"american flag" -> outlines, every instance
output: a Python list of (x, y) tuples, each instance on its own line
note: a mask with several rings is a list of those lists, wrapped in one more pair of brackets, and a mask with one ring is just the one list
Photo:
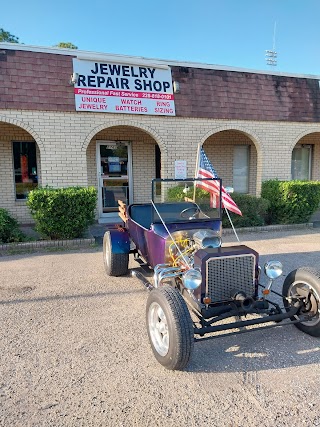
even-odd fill
[[(219, 178), (216, 172), (205, 153), (202, 147), (200, 153), (200, 158), (197, 175), (198, 178)], [(210, 193), (211, 201), (213, 197), (220, 196), (220, 181), (201, 181), (196, 185), (200, 188), (204, 189)], [(240, 210), (236, 204), (222, 186), (221, 190), (222, 200), (222, 207), (230, 211), (242, 216), (242, 214)]]

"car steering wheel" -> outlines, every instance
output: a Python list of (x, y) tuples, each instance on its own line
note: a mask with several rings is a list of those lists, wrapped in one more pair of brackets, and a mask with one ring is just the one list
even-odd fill
[[(195, 219), (196, 215), (200, 213), (200, 208), (197, 206), (191, 206), (181, 211), (180, 216), (182, 218), (187, 219), (185, 218), (191, 219)], [(188, 210), (189, 211), (193, 211), (195, 212), (191, 215), (192, 214), (187, 215)]]

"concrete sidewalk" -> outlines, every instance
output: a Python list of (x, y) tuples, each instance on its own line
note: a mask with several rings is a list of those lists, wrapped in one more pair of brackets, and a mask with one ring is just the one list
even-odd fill
[[(0, 244), (0, 256), (14, 253), (38, 251), (49, 249), (57, 250), (65, 248), (77, 249), (84, 248), (96, 245), (98, 246), (102, 246), (104, 233), (110, 228), (114, 228), (120, 225), (120, 223), (115, 223), (101, 224), (95, 223), (89, 227), (87, 231), (83, 237), (79, 239), (51, 240), (41, 240), (39, 234), (34, 230), (33, 226), (25, 226), (21, 227), (23, 232), (32, 240), (30, 241), (5, 244)], [(308, 224), (286, 225), (280, 225), (240, 228), (235, 231), (240, 235), (245, 233), (266, 232), (294, 230), (303, 230), (312, 228), (313, 224), (308, 222)], [(234, 235), (233, 230), (224, 228), (222, 233), (224, 242), (226, 235)]]

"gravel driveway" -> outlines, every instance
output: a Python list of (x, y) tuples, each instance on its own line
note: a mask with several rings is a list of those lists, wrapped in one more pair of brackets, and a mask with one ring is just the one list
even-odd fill
[[(304, 334), (291, 325), (196, 343), (192, 361), (185, 372), (169, 372), (156, 362), (149, 346), (145, 325), (145, 308), (147, 293), (135, 278), (109, 278), (104, 275), (101, 248), (75, 252), (40, 253), (4, 257), (0, 259), (0, 349), (1, 355), (0, 378), (0, 426), (64, 426), (138, 426), (184, 426), (245, 426), (320, 426), (320, 340)], [(242, 242), (252, 246), (262, 254), (261, 261), (272, 258), (281, 260), (285, 266), (284, 274), (301, 265), (320, 266), (320, 232), (315, 229), (297, 231), (240, 235)], [(235, 237), (228, 236), (224, 239), (233, 242)]]

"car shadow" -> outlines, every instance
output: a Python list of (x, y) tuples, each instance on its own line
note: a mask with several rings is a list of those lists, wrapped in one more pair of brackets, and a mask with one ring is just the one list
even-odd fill
[(296, 367), (320, 363), (320, 339), (308, 335), (300, 331), (293, 325), (289, 325), (283, 326), (278, 326), (272, 329), (262, 330), (258, 328), (255, 330), (244, 334), (220, 337), (201, 342), (196, 342), (192, 359), (186, 371), (195, 372), (232, 372), (255, 371), (281, 369), (291, 367)]
[[(320, 363), (320, 339), (307, 335), (296, 328), (291, 322), (287, 320), (273, 328), (254, 327), (255, 329), (246, 333), (220, 336), (201, 342), (196, 342), (194, 353), (189, 369), (193, 372), (228, 372), (278, 369)], [(286, 276), (294, 269), (304, 266), (310, 266), (319, 270), (320, 262), (320, 251), (312, 252), (269, 254), (260, 257), (260, 266), (266, 261), (272, 259), (276, 259), (282, 262), (284, 268), (282, 276), (275, 280), (272, 288), (278, 295), (272, 293), (269, 299), (283, 306), (282, 298), (279, 294), (282, 294), (282, 286)], [(268, 280), (263, 272), (259, 283), (266, 284)]]
[[(271, 328), (256, 327), (248, 332), (231, 335), (216, 336), (212, 339), (195, 342), (194, 353), (191, 362), (188, 366), (187, 371), (192, 372), (242, 372), (260, 370), (280, 369), (320, 363), (320, 339), (307, 335), (296, 328), (289, 320), (285, 320), (282, 324), (278, 324)], [(320, 266), (320, 251), (313, 252), (287, 253), (276, 254), (271, 253), (260, 256), (260, 265), (264, 265), (267, 260), (276, 259), (282, 262), (284, 269), (282, 276), (274, 281), (273, 288), (278, 294), (282, 294), (282, 286), (286, 276), (294, 269), (304, 266)], [(273, 294), (269, 299), (283, 306), (281, 295)], [(151, 281), (152, 275), (151, 271), (147, 272), (138, 267), (137, 269), (141, 272)], [(265, 285), (268, 280), (264, 273), (262, 273), (260, 282)]]
[[(39, 297), (31, 298), (1, 299), (7, 295), (11, 296), (15, 294), (19, 294), (26, 295), (33, 291), (34, 288), (29, 286), (17, 287), (7, 287), (0, 286), (0, 305), (8, 305), (25, 304), (46, 302), (63, 301), (77, 300), (86, 299), (91, 299), (106, 298), (112, 296), (119, 296), (119, 291), (98, 292), (92, 293), (88, 293), (72, 295), (58, 295)], [(139, 289), (133, 289), (125, 291), (121, 291), (121, 295), (131, 295), (140, 294), (144, 292), (143, 288)]]

